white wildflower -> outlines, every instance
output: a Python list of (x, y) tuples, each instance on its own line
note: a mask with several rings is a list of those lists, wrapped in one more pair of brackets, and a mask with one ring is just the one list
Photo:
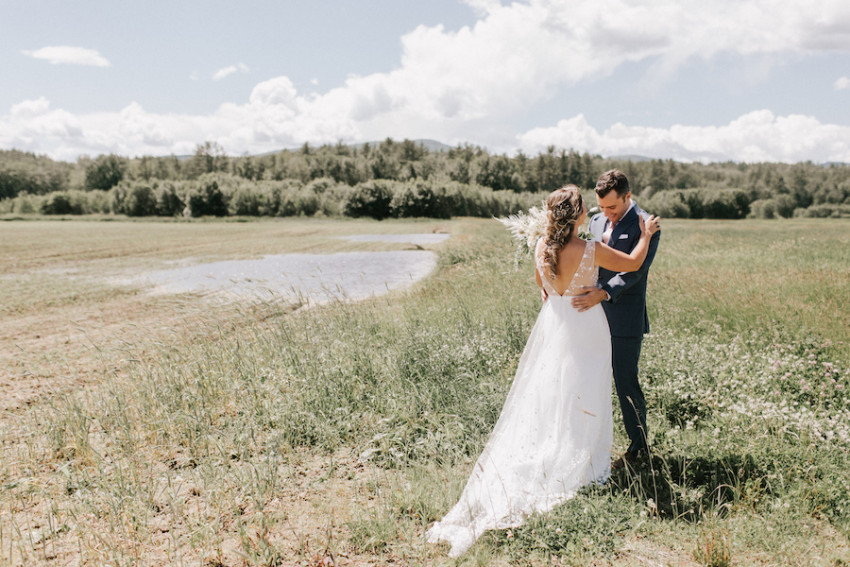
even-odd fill
[(513, 239), (516, 243), (520, 252), (531, 252), (539, 238), (545, 234), (545, 229), (547, 221), (546, 217), (545, 204), (541, 208), (532, 207), (526, 212), (522, 212), (504, 217), (497, 218), (511, 233)]

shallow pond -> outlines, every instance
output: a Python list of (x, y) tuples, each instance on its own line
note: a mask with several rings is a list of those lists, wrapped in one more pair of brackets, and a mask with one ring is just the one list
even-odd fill
[[(259, 259), (221, 261), (146, 272), (123, 282), (150, 286), (153, 293), (196, 293), (215, 296), (222, 299), (281, 300), (315, 303), (321, 303), (333, 300), (357, 300), (405, 287), (423, 278), (436, 268), (436, 253), (423, 250), (400, 251), (354, 252), (327, 254), (292, 254), (268, 255)], [(359, 241), (406, 242), (416, 244), (435, 244), (448, 238), (449, 234), (423, 234), (395, 235), (359, 235), (340, 238)]]

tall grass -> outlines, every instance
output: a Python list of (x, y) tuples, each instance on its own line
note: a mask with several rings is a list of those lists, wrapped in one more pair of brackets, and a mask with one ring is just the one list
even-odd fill
[[(274, 305), (246, 309), (242, 321), (218, 319), (215, 307), (208, 309), (208, 340), (127, 346), (128, 370), (105, 374), (100, 386), (55, 397), (3, 426), (0, 555), (11, 564), (48, 563), (52, 558), (84, 564), (315, 565), (333, 556), (358, 564), (438, 564), (445, 561), (440, 547), (424, 545), (421, 533), (453, 504), (497, 416), (540, 302), (527, 258), (514, 270), (512, 243), (498, 222), (453, 223), (454, 237), (441, 247), (438, 273), (409, 291), (356, 304), (334, 304), (292, 314)], [(850, 427), (848, 329), (835, 294), (847, 298), (848, 234), (840, 220), (828, 225), (829, 237), (813, 235), (813, 225), (797, 220), (774, 224), (667, 222), (649, 284), (653, 332), (645, 341), (642, 370), (649, 407), (652, 458), (516, 529), (489, 533), (458, 563), (483, 565), (632, 564), (643, 556), (709, 565), (784, 564), (831, 565), (850, 560), (847, 539), (850, 534)], [(619, 416), (615, 416), (616, 444), (625, 445)]]

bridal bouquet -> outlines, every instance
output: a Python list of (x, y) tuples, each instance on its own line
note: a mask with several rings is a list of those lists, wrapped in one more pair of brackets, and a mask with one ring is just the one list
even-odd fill
[[(517, 261), (525, 254), (532, 253), (538, 239), (545, 234), (546, 221), (545, 201), (541, 207), (532, 206), (527, 212), (522, 211), (506, 217), (495, 218), (509, 230), (516, 245), (516, 257)], [(585, 240), (591, 240), (593, 235), (579, 227), (578, 236)], [(589, 213), (599, 212), (595, 206)]]
[(515, 214), (504, 217), (500, 217), (496, 219), (506, 227), (511, 233), (512, 237), (516, 244), (517, 248), (517, 257), (532, 252), (538, 239), (545, 234), (546, 220), (545, 202), (541, 208), (535, 206), (530, 208), (527, 212), (521, 211)]

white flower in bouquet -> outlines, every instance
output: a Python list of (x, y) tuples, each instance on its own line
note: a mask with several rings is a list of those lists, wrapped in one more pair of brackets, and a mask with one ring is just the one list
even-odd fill
[[(500, 222), (510, 231), (517, 248), (517, 259), (525, 253), (531, 253), (540, 237), (544, 236), (547, 222), (545, 201), (541, 207), (532, 207), (526, 212), (522, 211), (509, 216), (495, 218)], [(584, 240), (591, 240), (592, 236), (587, 230), (587, 220), (584, 225), (578, 228), (577, 235)], [(588, 213), (592, 214), (598, 212), (600, 208), (594, 207)]]
[(535, 246), (538, 239), (545, 234), (545, 229), (547, 221), (546, 217), (545, 202), (542, 207), (531, 207), (527, 212), (521, 211), (515, 214), (504, 217), (500, 217), (496, 219), (506, 227), (511, 233), (512, 238), (515, 242), (517, 246), (517, 255), (521, 254), (531, 252)]

